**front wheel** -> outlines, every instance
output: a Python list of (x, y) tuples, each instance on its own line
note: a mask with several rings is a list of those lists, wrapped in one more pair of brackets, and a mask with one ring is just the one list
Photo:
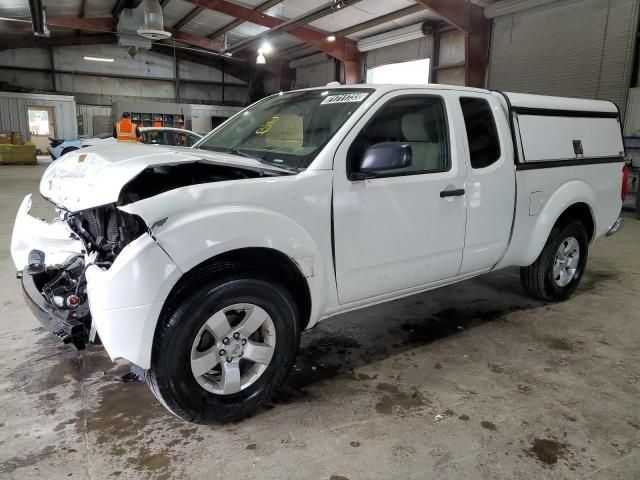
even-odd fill
[(589, 242), (586, 230), (581, 222), (573, 220), (566, 223), (554, 226), (545, 246), (536, 261), (531, 266), (520, 268), (520, 275), (523, 286), (529, 295), (537, 299), (548, 301), (560, 301), (568, 299), (581, 282), (587, 263)]
[(282, 384), (293, 364), (297, 351), (300, 335), (298, 312), (295, 303), (286, 289), (275, 282), (245, 277), (235, 274), (215, 281), (174, 303), (162, 317), (157, 329), (147, 382), (155, 395), (172, 413), (185, 420), (197, 423), (224, 422), (248, 416)]

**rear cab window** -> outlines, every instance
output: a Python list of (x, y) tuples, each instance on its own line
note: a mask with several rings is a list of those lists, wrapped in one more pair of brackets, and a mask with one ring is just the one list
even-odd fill
[(472, 168), (477, 169), (485, 168), (496, 162), (501, 157), (501, 151), (500, 142), (496, 125), (492, 110), (488, 101), (484, 99), (475, 97), (460, 97), (460, 103), (464, 119), (469, 147), (470, 160)]

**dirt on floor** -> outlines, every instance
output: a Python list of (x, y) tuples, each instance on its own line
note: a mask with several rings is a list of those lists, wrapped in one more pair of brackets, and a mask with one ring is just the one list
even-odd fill
[[(121, 381), (130, 368), (125, 362), (113, 363), (99, 346), (80, 352), (61, 344), (39, 325), (24, 304), (8, 250), (15, 212), (23, 195), (36, 190), (42, 167), (0, 167), (0, 364), (0, 478), (153, 479), (179, 478), (368, 480), (379, 479), (640, 479), (640, 321), (638, 298), (640, 294), (640, 222), (630, 217), (619, 235), (595, 242), (583, 284), (569, 302), (549, 305), (531, 300), (520, 287), (517, 269), (499, 272), (449, 287), (333, 318), (304, 334), (299, 356), (285, 387), (253, 417), (230, 425), (194, 426), (169, 415), (142, 383)], [(43, 201), (36, 201), (34, 214), (53, 215)]]

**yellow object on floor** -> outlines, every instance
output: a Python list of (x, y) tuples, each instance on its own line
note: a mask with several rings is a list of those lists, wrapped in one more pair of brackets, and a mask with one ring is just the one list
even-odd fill
[(22, 145), (1, 144), (0, 142), (0, 165), (11, 164), (37, 164), (35, 144), (30, 143)]

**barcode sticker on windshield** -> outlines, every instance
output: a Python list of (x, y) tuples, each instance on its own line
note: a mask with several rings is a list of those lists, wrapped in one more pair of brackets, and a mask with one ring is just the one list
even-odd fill
[(322, 101), (321, 105), (340, 103), (358, 103), (363, 101), (368, 95), (368, 93), (351, 93), (347, 94), (334, 95), (329, 96)]

